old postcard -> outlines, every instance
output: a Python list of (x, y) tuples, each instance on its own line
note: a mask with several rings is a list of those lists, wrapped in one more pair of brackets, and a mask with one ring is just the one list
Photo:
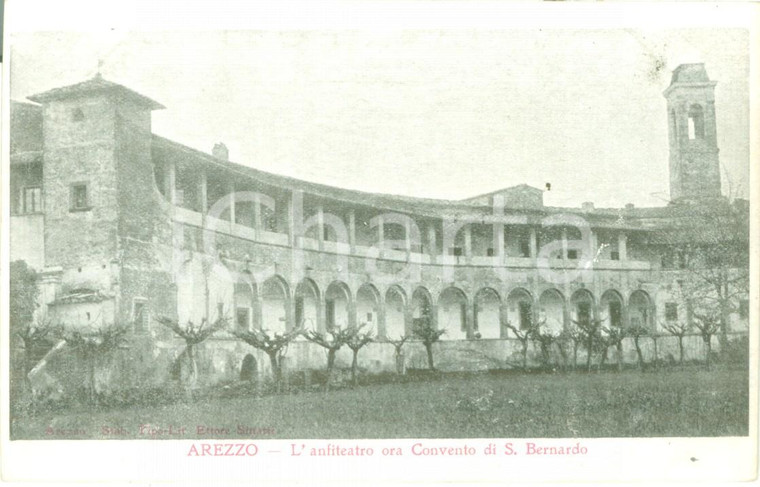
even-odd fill
[(202, 4), (134, 5), (82, 3), (65, 10), (51, 2), (9, 5), (3, 107), (2, 477), (7, 481), (183, 481), (221, 478), (259, 483), (308, 482), (402, 483), (745, 480), (755, 479), (757, 452), (757, 232), (756, 222), (757, 112), (757, 5), (524, 5), (489, 3), (308, 4), (211, 10)]

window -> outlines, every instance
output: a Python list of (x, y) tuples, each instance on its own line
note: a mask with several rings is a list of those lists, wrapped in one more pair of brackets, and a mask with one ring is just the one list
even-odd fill
[(676, 321), (678, 318), (678, 307), (677, 303), (671, 302), (667, 302), (669, 303), (665, 303), (665, 319), (668, 321)]
[(575, 249), (568, 249), (567, 254), (567, 258), (573, 260), (577, 259), (578, 257), (578, 251)]
[(702, 107), (697, 104), (695, 104), (690, 107), (688, 117), (688, 138), (691, 140), (700, 139), (704, 138), (704, 119)]
[(41, 187), (24, 187), (22, 191), (21, 213), (25, 214), (38, 213), (42, 211), (42, 191)]
[(250, 309), (246, 307), (239, 307), (236, 311), (236, 324), (238, 329), (243, 330), (248, 330), (250, 326)]
[(297, 295), (295, 299), (295, 321), (298, 327), (304, 320), (304, 296)]
[(329, 227), (325, 226), (323, 228), (323, 240), (328, 241), (330, 240), (330, 231)]
[(748, 319), (749, 317), (749, 301), (746, 299), (742, 299), (739, 303), (739, 315), (741, 319)]
[(591, 322), (591, 304), (588, 302), (577, 302), (577, 316), (578, 322), (586, 326), (588, 326)]
[(373, 321), (373, 314), (372, 312), (368, 312), (366, 315), (366, 321), (369, 323)]
[(88, 192), (87, 183), (76, 183), (71, 186), (71, 210), (85, 210), (89, 209)]
[(72, 121), (76, 122), (80, 122), (84, 120), (84, 115), (83, 111), (79, 108), (76, 108), (72, 110)]
[(460, 247), (454, 247), (450, 250), (452, 250), (452, 255), (458, 257), (463, 255), (462, 248)]
[(223, 319), (224, 317), (224, 303), (220, 302), (218, 303), (217, 304), (217, 315), (216, 319), (219, 320)]
[(610, 255), (611, 260), (620, 260), (620, 256), (619, 251), (612, 251), (611, 250)]
[(494, 255), (494, 249), (492, 248), (488, 248), (487, 251), (487, 256), (489, 257), (493, 257)]
[(462, 303), (460, 303), (460, 331), (466, 332), (467, 328), (466, 324), (467, 320), (467, 313), (466, 304)]
[(326, 326), (327, 330), (331, 330), (335, 328), (335, 300), (326, 300)]
[(144, 332), (148, 330), (149, 318), (149, 314), (147, 308), (147, 301), (143, 299), (135, 299), (133, 307), (133, 328), (136, 333)]

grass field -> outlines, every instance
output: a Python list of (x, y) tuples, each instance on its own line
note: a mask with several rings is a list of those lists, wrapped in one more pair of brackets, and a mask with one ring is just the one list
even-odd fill
[[(62, 414), (42, 413), (32, 417), (14, 417), (11, 430), (13, 439), (158, 438), (166, 439), (195, 438), (403, 438), (410, 437), (449, 438), (466, 437), (479, 438), (566, 437), (736, 436), (748, 435), (748, 379), (746, 370), (718, 369), (710, 371), (696, 367), (643, 373), (635, 371), (567, 374), (475, 374), (431, 377), (427, 380), (403, 383), (371, 385), (350, 389), (257, 397), (211, 398), (162, 406), (136, 407), (98, 411), (70, 411)], [(198, 426), (211, 430), (199, 434)]]

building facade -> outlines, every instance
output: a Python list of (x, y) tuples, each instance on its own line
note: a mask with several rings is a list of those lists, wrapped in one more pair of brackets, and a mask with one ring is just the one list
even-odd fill
[[(41, 313), (61, 325), (88, 329), (112, 323), (129, 324), (132, 346), (125, 354), (132, 376), (159, 382), (164, 379), (184, 344), (154, 320), (161, 315), (185, 323), (227, 317), (230, 327), (283, 332), (297, 325), (320, 331), (365, 323), (381, 337), (396, 338), (411, 333), (415, 320), (426, 317), (445, 330), (440, 347), (440, 368), (465, 369), (505, 366), (518, 349), (507, 323), (522, 329), (534, 319), (556, 334), (580, 321), (599, 319), (608, 328), (640, 325), (655, 333), (664, 333), (662, 324), (685, 319), (687, 311), (676, 290), (692, 275), (677, 237), (686, 229), (714, 227), (713, 212), (739, 208), (748, 216), (746, 202), (730, 202), (722, 196), (716, 133), (714, 86), (701, 63), (677, 67), (665, 92), (669, 138), (671, 204), (652, 208), (596, 208), (589, 202), (576, 209), (544, 206), (542, 189), (521, 185), (457, 201), (372, 194), (297, 180), (231, 162), (226, 146), (218, 144), (207, 154), (153, 134), (150, 113), (163, 105), (100, 76), (28, 97), (31, 103), (13, 102), (11, 113), (11, 260), (24, 260), (40, 273)], [(249, 353), (264, 370), (266, 358), (222, 331), (204, 345), (204, 362), (210, 377), (234, 378)], [(323, 367), (323, 350), (299, 340), (288, 351), (289, 366), (300, 369)], [(393, 369), (393, 347), (375, 342), (363, 353), (362, 366), (369, 370)], [(732, 306), (723, 310), (731, 332), (748, 330), (748, 298), (737, 295)], [(410, 343), (409, 366), (423, 365), (422, 348)]]

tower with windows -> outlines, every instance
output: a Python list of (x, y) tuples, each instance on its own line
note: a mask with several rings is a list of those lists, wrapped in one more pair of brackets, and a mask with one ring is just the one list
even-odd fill
[(714, 90), (716, 82), (710, 80), (703, 64), (683, 64), (674, 70), (670, 86), (664, 92), (667, 102), (669, 130), (670, 164), (670, 195), (673, 202), (695, 201), (721, 197), (721, 188), (719, 158), (719, 151), (717, 146)]

